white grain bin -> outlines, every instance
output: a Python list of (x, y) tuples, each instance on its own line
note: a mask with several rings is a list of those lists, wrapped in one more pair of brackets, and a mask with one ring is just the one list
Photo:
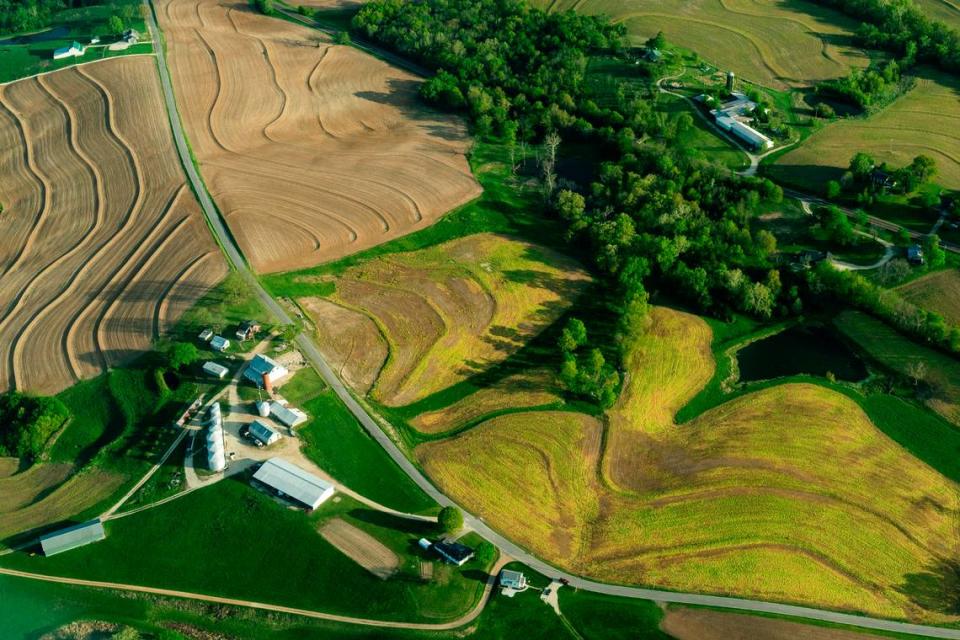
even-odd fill
[(427, 550), (432, 546), (431, 542), (425, 538), (421, 538), (418, 542), (419, 545), (422, 549)]
[(225, 468), (225, 462), (226, 462), (222, 446), (218, 449), (210, 449), (208, 452), (208, 467), (210, 471), (217, 472), (222, 472)]
[(269, 417), (271, 410), (271, 406), (269, 402), (265, 401), (257, 402), (257, 412), (260, 417)]

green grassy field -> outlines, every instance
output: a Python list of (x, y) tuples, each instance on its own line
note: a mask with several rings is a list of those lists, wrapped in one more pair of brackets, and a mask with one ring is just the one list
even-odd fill
[(302, 406), (313, 419), (298, 429), (306, 455), (319, 466), (339, 481), (368, 498), (395, 509), (410, 512), (432, 511), (436, 506), (389, 458), (379, 444), (369, 437), (353, 417), (331, 391), (327, 389)]
[(108, 2), (64, 10), (58, 13), (51, 28), (38, 33), (7, 36), (0, 37), (0, 84), (39, 73), (52, 71), (77, 64), (120, 55), (152, 53), (152, 44), (148, 42), (138, 44), (121, 51), (110, 51), (104, 46), (89, 47), (81, 58), (52, 59), (54, 49), (69, 46), (74, 40), (86, 46), (93, 36), (100, 36), (104, 45), (111, 43), (116, 38), (107, 35), (106, 21), (112, 14), (121, 15), (125, 10), (132, 13), (133, 17), (125, 21), (125, 28), (135, 28), (145, 37), (149, 37), (140, 10), (141, 4), (136, 0), (114, 0)]
[(925, 154), (936, 160), (938, 171), (935, 182), (947, 188), (960, 188), (960, 137), (956, 133), (960, 120), (958, 82), (948, 75), (928, 70), (921, 70), (915, 87), (878, 113), (869, 117), (838, 120), (813, 135), (802, 145), (779, 157), (775, 163), (767, 167), (770, 176), (779, 181), (817, 192), (824, 190), (827, 180), (839, 180), (854, 153), (861, 151), (869, 154), (878, 162), (886, 162), (895, 167), (907, 165), (916, 155)]
[(776, 2), (761, 0), (697, 0), (693, 2), (645, 0), (614, 1), (610, 0), (540, 0), (537, 4), (555, 11), (573, 9), (583, 13), (608, 15), (615, 21), (624, 23), (633, 39), (639, 44), (662, 30), (669, 41), (695, 51), (724, 70), (732, 69), (740, 76), (763, 85), (781, 89), (793, 86), (808, 86), (820, 80), (846, 75), (850, 66), (865, 66), (868, 61), (864, 54), (852, 46), (852, 33), (857, 25), (846, 17), (810, 2), (799, 0)]
[(461, 570), (441, 572), (437, 581), (422, 583), (405, 574), (386, 581), (374, 577), (323, 540), (315, 531), (317, 520), (334, 515), (353, 518), (351, 522), (394, 546), (399, 536), (408, 555), (416, 553), (416, 539), (425, 533), (422, 524), (388, 518), (346, 500), (328, 505), (311, 516), (285, 508), (248, 486), (243, 479), (231, 479), (142, 513), (107, 524), (108, 540), (51, 558), (18, 554), (4, 557), (0, 564), (31, 571), (185, 590), (378, 618), (434, 621), (454, 618), (471, 608), (482, 591), (485, 572), (474, 561)]

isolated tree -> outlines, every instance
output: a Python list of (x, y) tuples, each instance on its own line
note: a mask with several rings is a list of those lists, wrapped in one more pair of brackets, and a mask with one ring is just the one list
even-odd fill
[(667, 43), (665, 36), (664, 31), (659, 31), (655, 36), (648, 39), (646, 43), (647, 47), (657, 49), (662, 49), (666, 47)]
[(838, 197), (841, 193), (841, 186), (839, 182), (834, 180), (829, 180), (826, 185), (826, 197), (829, 199), (834, 199)]
[(441, 509), (438, 515), (438, 524), (441, 530), (445, 533), (453, 533), (459, 531), (463, 526), (463, 515), (460, 510), (452, 506), (448, 506)]
[(555, 131), (551, 131), (544, 139), (544, 155), (541, 162), (544, 188), (545, 193), (548, 198), (552, 196), (555, 190), (557, 177), (555, 170), (557, 151), (562, 139)]
[(197, 349), (193, 344), (185, 342), (173, 342), (167, 349), (166, 353), (168, 364), (172, 369), (178, 371), (183, 367), (193, 363), (199, 358), (199, 353)]
[(121, 34), (124, 30), (124, 23), (122, 19), (119, 15), (114, 14), (109, 17), (106, 25), (108, 32), (112, 35), (116, 35)]
[(934, 159), (924, 155), (917, 155), (911, 163), (908, 168), (915, 178), (918, 184), (923, 184), (933, 177), (937, 171), (936, 163)]
[(484, 540), (479, 543), (475, 549), (475, 560), (482, 566), (486, 566), (493, 563), (497, 556), (497, 547), (487, 540)]
[(926, 263), (930, 269), (936, 269), (941, 267), (945, 264), (946, 255), (940, 244), (940, 238), (935, 234), (931, 234), (924, 239), (924, 251)]
[(849, 169), (853, 176), (857, 180), (863, 180), (867, 178), (874, 167), (875, 163), (872, 157), (862, 152), (857, 152), (850, 161)]
[(254, 5), (257, 10), (261, 13), (265, 15), (270, 16), (274, 14), (275, 12), (273, 0), (254, 0)]

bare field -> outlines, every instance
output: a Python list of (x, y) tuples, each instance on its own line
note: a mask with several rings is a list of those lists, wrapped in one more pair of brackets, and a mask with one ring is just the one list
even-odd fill
[(169, 62), (181, 113), (204, 179), (243, 251), (258, 272), (276, 272), (314, 266), (425, 227), (451, 209), (478, 195), (481, 189), (472, 176), (464, 154), (469, 142), (463, 120), (424, 109), (417, 98), (418, 78), (350, 47), (330, 45), (318, 31), (253, 13), (246, 3), (214, 0), (164, 0), (157, 4), (159, 18), (169, 44)]
[(693, 50), (720, 68), (733, 71), (749, 81), (779, 89), (811, 85), (823, 80), (846, 75), (850, 66), (865, 66), (870, 62), (864, 53), (852, 46), (852, 35), (858, 24), (838, 13), (802, 0), (540, 0), (537, 4), (556, 11), (570, 9), (589, 14), (604, 14), (625, 25), (635, 41), (641, 42), (663, 30), (668, 41)]
[(18, 471), (20, 464), (19, 458), (9, 457), (0, 457), (0, 479), (8, 477), (12, 475)]
[(398, 570), (400, 563), (396, 554), (372, 536), (342, 520), (338, 518), (323, 525), (319, 530), (322, 537), (328, 542), (355, 562), (377, 577), (384, 580), (392, 576)]
[(924, 309), (941, 314), (948, 323), (960, 324), (960, 271), (951, 268), (946, 270), (938, 271), (922, 277), (898, 288), (898, 292), (908, 301)]
[(915, 5), (921, 9), (929, 18), (941, 21), (953, 29), (960, 29), (960, 4), (955, 0), (916, 0)]
[[(329, 298), (344, 309), (335, 312), (311, 302), (307, 307), (344, 319), (344, 327), (320, 329), (331, 342), (327, 350), (334, 368), (350, 370), (352, 379), (364, 382), (377, 375), (370, 395), (389, 406), (402, 406), (418, 400), (478, 373), (516, 352), (563, 313), (590, 280), (586, 272), (571, 259), (544, 248), (510, 238), (489, 234), (476, 234), (414, 252), (391, 254), (350, 268), (335, 279), (336, 293)], [(389, 350), (386, 360), (377, 376), (379, 347), (372, 328), (378, 328)], [(369, 369), (357, 371), (358, 362), (348, 363), (356, 345), (370, 345), (360, 350), (378, 355), (361, 357)], [(314, 319), (318, 327), (326, 322), (323, 315)], [(363, 313), (370, 321), (362, 321), (357, 313)]]
[[(950, 615), (932, 611), (911, 598), (924, 579), (946, 589), (937, 576), (957, 545), (954, 523), (960, 510), (957, 486), (921, 463), (876, 429), (856, 403), (833, 390), (809, 384), (786, 384), (740, 396), (681, 426), (672, 417), (712, 376), (711, 332), (701, 318), (657, 307), (651, 329), (630, 354), (624, 392), (608, 416), (603, 455), (585, 454), (581, 443), (585, 437), (567, 425), (579, 414), (532, 412), (495, 418), (451, 439), (422, 445), (416, 451), (431, 478), (468, 508), (550, 560), (597, 579), (797, 602), (887, 616), (940, 621), (953, 619)], [(578, 523), (578, 540), (566, 540), (572, 522)]]
[(205, 227), (176, 157), (152, 57), (112, 59), (5, 85), (0, 89), (0, 165), (5, 168), (0, 197), (5, 207), (1, 222), (4, 240), (0, 245), (0, 391), (12, 387), (45, 393), (57, 392), (81, 379), (91, 377), (147, 349), (164, 328), (226, 274), (224, 262)]
[(659, 627), (676, 640), (865, 640), (878, 637), (873, 634), (863, 633), (796, 622), (787, 620), (704, 609), (694, 609), (669, 607)]
[(960, 82), (945, 74), (925, 70), (913, 89), (877, 114), (866, 118), (840, 120), (813, 134), (804, 144), (780, 157), (769, 169), (773, 176), (793, 184), (808, 184), (820, 190), (831, 179), (840, 179), (854, 153), (860, 151), (870, 154), (876, 161), (898, 166), (909, 164), (915, 156), (922, 154), (932, 157), (937, 162), (938, 174), (933, 180), (947, 188), (960, 188)]

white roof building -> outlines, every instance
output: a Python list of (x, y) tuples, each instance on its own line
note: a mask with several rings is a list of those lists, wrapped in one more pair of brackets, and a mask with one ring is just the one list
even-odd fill
[(281, 435), (265, 424), (255, 419), (249, 426), (250, 434), (265, 445), (268, 446), (280, 440), (281, 439)]
[(270, 414), (278, 421), (288, 427), (292, 428), (301, 424), (308, 419), (307, 415), (301, 410), (283, 405), (275, 401), (270, 404)]
[(227, 339), (220, 336), (214, 336), (210, 342), (210, 346), (215, 350), (221, 352), (225, 351), (230, 345), (230, 341)]
[(274, 384), (290, 372), (284, 367), (270, 357), (258, 353), (249, 363), (244, 371), (244, 376), (258, 386), (262, 386), (266, 378), (270, 384)]
[(500, 572), (499, 581), (500, 586), (510, 588), (510, 589), (521, 590), (525, 589), (527, 585), (526, 578), (522, 572), (505, 569)]
[(50, 556), (77, 548), (98, 541), (105, 539), (106, 535), (101, 521), (99, 519), (73, 526), (42, 536), (40, 542), (45, 556)]
[(280, 458), (271, 458), (264, 463), (253, 476), (255, 480), (275, 490), (278, 494), (292, 499), (311, 508), (315, 509), (334, 494), (334, 488), (332, 484)]
[(208, 360), (203, 366), (203, 371), (209, 375), (213, 376), (219, 379), (223, 379), (228, 372), (228, 369), (222, 365)]
[(758, 149), (762, 148), (766, 149), (771, 148), (774, 144), (772, 140), (752, 127), (741, 121), (729, 116), (723, 115), (719, 115), (716, 119), (717, 125), (723, 129), (735, 135), (753, 147)]
[(53, 54), (53, 59), (60, 59), (70, 57), (80, 57), (84, 55), (85, 51), (85, 47), (81, 44), (75, 41), (70, 46), (56, 49)]
[(198, 336), (200, 340), (206, 341), (210, 341), (214, 334), (214, 333), (211, 329), (207, 328), (202, 331)]

